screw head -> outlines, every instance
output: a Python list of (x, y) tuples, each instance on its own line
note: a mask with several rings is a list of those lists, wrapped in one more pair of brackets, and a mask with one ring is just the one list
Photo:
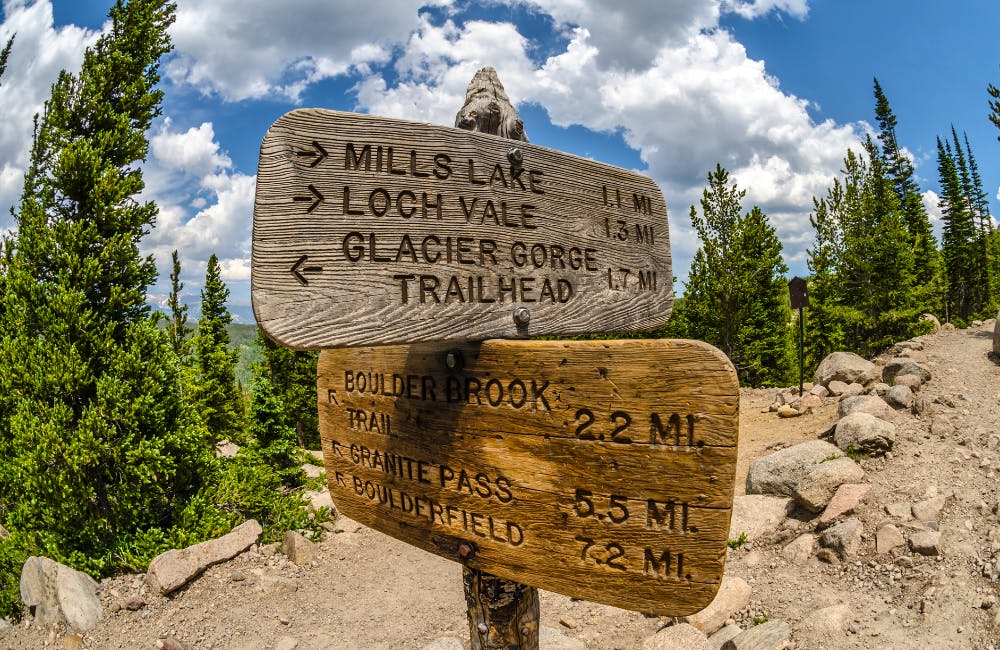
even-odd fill
[(530, 313), (528, 309), (524, 307), (517, 307), (513, 313), (513, 319), (517, 327), (526, 327), (530, 321)]
[(462, 353), (458, 350), (451, 350), (446, 353), (445, 362), (447, 368), (451, 370), (457, 370), (461, 368), (463, 364), (463, 360)]
[(487, 626), (483, 623), (479, 623), (477, 627), (477, 631), (478, 630), (480, 634), (485, 634), (489, 631), (488, 630)]
[(473, 557), (475, 553), (475, 547), (471, 543), (467, 542), (461, 542), (458, 547), (458, 553), (461, 558), (465, 559), (469, 559)]
[(508, 150), (507, 157), (510, 163), (515, 166), (523, 164), (523, 152), (519, 148), (515, 147)]

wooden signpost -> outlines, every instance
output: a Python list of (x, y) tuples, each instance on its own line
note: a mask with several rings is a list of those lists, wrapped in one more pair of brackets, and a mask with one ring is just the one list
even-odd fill
[(271, 338), (292, 348), (311, 349), (350, 345), (472, 340), (656, 328), (668, 319), (673, 299), (666, 207), (658, 186), (640, 174), (537, 146), (457, 129), (394, 119), (305, 108), (285, 114), (269, 130), (262, 144), (254, 211), (252, 297), (257, 321)]
[(701, 342), (672, 340), (565, 341), (491, 341), (454, 347), (438, 344), (323, 350), (318, 369), (321, 431), (329, 488), (340, 511), (361, 523), (426, 550), (493, 574), (583, 599), (646, 612), (680, 616), (701, 610), (711, 601), (722, 577), (732, 500), (738, 424), (738, 380), (730, 362), (716, 349)]
[(251, 294), (258, 323), (271, 338), (295, 349), (322, 349), (318, 370), (319, 415), (328, 486), (339, 510), (357, 521), (463, 565), (472, 649), (538, 649), (538, 587), (615, 606), (674, 616), (696, 612), (710, 603), (722, 579), (733, 495), (738, 433), (738, 382), (732, 365), (718, 350), (702, 342), (673, 340), (551, 341), (484, 340), (544, 335), (652, 329), (668, 320), (672, 304), (672, 276), (665, 202), (655, 183), (636, 173), (527, 144), (521, 122), (491, 67), (475, 75), (453, 129), (406, 121), (312, 109), (289, 112), (272, 126), (262, 144), (254, 212)]

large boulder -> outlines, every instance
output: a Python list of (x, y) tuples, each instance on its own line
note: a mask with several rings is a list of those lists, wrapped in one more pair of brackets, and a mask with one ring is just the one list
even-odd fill
[(835, 427), (834, 440), (839, 448), (846, 451), (852, 450), (875, 455), (882, 454), (892, 449), (895, 438), (895, 425), (861, 411), (855, 411), (840, 419)]
[(864, 385), (880, 380), (880, 369), (873, 363), (853, 353), (847, 352), (834, 352), (823, 359), (815, 373), (814, 384), (828, 386), (831, 381), (840, 381), (846, 384), (857, 383)]
[(898, 357), (888, 360), (882, 370), (882, 379), (887, 383), (892, 384), (897, 375), (916, 375), (925, 383), (931, 379), (931, 372), (926, 366), (908, 357)]
[(98, 584), (88, 575), (44, 557), (31, 556), (24, 562), (20, 579), (20, 597), (23, 604), (33, 612), (36, 623), (44, 627), (64, 625), (79, 633), (86, 633), (98, 622), (102, 613), (102, 607), (97, 592)]
[(788, 496), (812, 512), (819, 512), (825, 507), (841, 484), (860, 482), (864, 475), (863, 471), (853, 460), (846, 458), (838, 447), (822, 440), (811, 440), (757, 459), (751, 463), (745, 488), (748, 494), (767, 494)]
[(181, 587), (210, 566), (228, 560), (247, 549), (258, 541), (262, 531), (260, 524), (255, 520), (251, 519), (236, 527), (229, 533), (219, 538), (199, 543), (181, 550), (169, 550), (155, 557), (150, 564), (146, 577), (146, 583), (154, 590), (162, 594), (167, 594)]
[(841, 418), (856, 412), (860, 412), (867, 413), (881, 419), (888, 420), (893, 418), (894, 410), (881, 398), (876, 395), (862, 395), (845, 398), (838, 404), (838, 417)]

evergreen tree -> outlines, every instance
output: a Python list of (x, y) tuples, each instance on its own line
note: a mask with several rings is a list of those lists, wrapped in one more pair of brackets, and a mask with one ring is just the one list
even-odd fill
[[(0, 544), (0, 572), (9, 568), (13, 556), (34, 551), (97, 573), (135, 550), (136, 540), (171, 526), (189, 498), (198, 490), (211, 458), (201, 431), (178, 395), (176, 362), (164, 332), (153, 325), (144, 296), (156, 273), (152, 258), (139, 256), (138, 243), (156, 219), (157, 206), (135, 200), (144, 187), (140, 165), (149, 150), (145, 132), (160, 113), (161, 93), (157, 88), (159, 58), (170, 49), (167, 29), (174, 17), (174, 5), (163, 0), (133, 0), (114, 4), (106, 33), (85, 53), (80, 73), (61, 72), (37, 124), (17, 218), (17, 234), (7, 241), (7, 271), (0, 320), (0, 517), (12, 536)], [(10, 612), (12, 602), (0, 595), (0, 614)], [(0, 576), (6, 588), (10, 575)]]
[[(998, 88), (992, 84), (988, 84), (987, 91), (991, 99), (989, 101), (990, 114), (988, 116), (991, 122), (1000, 130), (1000, 88)], [(996, 138), (1000, 141), (1000, 135)]]
[[(288, 486), (302, 485), (304, 477), (301, 467), (303, 461), (298, 450), (295, 431), (284, 423), (286, 416), (286, 408), (279, 396), (275, 394), (274, 387), (262, 371), (264, 366), (260, 363), (256, 369), (250, 405), (250, 423), (251, 445), (263, 462), (270, 466), (280, 476), (283, 483)], [(315, 390), (312, 402), (315, 402)]]
[(177, 250), (173, 250), (172, 255), (172, 268), (170, 276), (171, 288), (168, 298), (168, 307), (170, 311), (170, 318), (168, 330), (171, 345), (178, 357), (184, 356), (186, 338), (188, 333), (187, 320), (188, 306), (180, 301), (180, 292), (184, 286), (180, 279), (181, 267)]
[(700, 215), (693, 205), (689, 216), (702, 244), (692, 262), (683, 304), (676, 307), (674, 317), (685, 336), (703, 340), (719, 347), (733, 361), (742, 382), (751, 386), (784, 384), (788, 381), (790, 370), (787, 339), (790, 315), (786, 299), (787, 283), (783, 276), (787, 269), (781, 258), (781, 245), (765, 214), (757, 206), (741, 216), (741, 201), (746, 193), (732, 185), (727, 171), (718, 165), (708, 176), (709, 186), (702, 194)]
[(192, 391), (192, 400), (196, 405), (211, 435), (216, 441), (224, 439), (243, 441), (244, 411), (242, 396), (236, 381), (235, 371), (239, 352), (230, 349), (230, 337), (226, 327), (233, 321), (226, 304), (230, 293), (221, 278), (221, 271), (217, 257), (213, 253), (208, 262), (205, 283), (201, 295), (201, 314), (192, 344), (196, 358), (197, 376)]
[(896, 133), (897, 119), (877, 79), (874, 79), (874, 89), (876, 118), (880, 129), (878, 137), (881, 143), (881, 158), (884, 164), (885, 173), (892, 182), (897, 197), (899, 208), (909, 236), (914, 258), (914, 272), (917, 288), (924, 288), (917, 300), (925, 303), (924, 308), (933, 310), (933, 285), (939, 272), (939, 263), (936, 240), (933, 235), (929, 217), (924, 206), (912, 163), (899, 146)]
[(255, 342), (262, 353), (263, 358), (259, 374), (268, 381), (282, 405), (281, 420), (284, 426), (291, 427), (295, 433), (294, 438), (299, 445), (311, 449), (318, 449), (320, 444), (316, 398), (317, 365), (318, 353), (292, 350), (277, 344), (265, 335), (259, 328)]

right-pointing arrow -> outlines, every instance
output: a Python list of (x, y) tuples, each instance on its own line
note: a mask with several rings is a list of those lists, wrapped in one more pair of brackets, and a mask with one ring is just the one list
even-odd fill
[(307, 209), (307, 213), (311, 213), (324, 201), (324, 197), (313, 184), (309, 184), (306, 188), (310, 191), (310, 196), (294, 196), (292, 201), (299, 202), (311, 202), (310, 206)]
[(309, 157), (314, 158), (308, 167), (315, 167), (328, 157), (328, 153), (317, 140), (311, 142), (315, 151), (297, 151), (296, 154), (301, 157)]

